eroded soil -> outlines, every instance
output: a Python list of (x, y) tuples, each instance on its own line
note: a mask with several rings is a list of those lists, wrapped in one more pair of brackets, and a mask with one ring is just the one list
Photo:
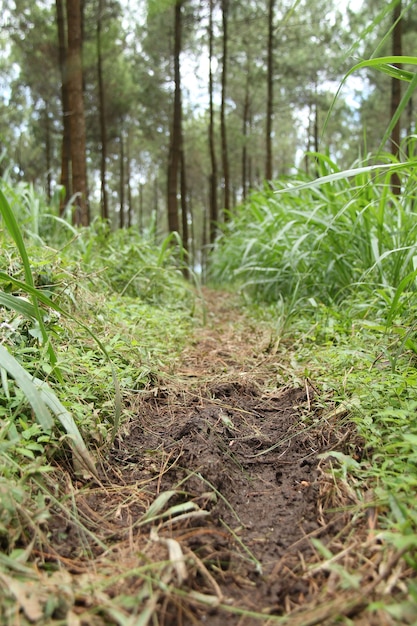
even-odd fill
[[(295, 570), (314, 557), (310, 537), (318, 537), (327, 543), (345, 523), (344, 516), (327, 514), (323, 509), (323, 491), (329, 486), (319, 468), (319, 454), (337, 444), (336, 439), (330, 440), (321, 428), (314, 428), (311, 389), (287, 389), (280, 392), (266, 393), (253, 384), (239, 381), (219, 383), (206, 387), (204, 396), (195, 394), (149, 398), (142, 406), (142, 419), (131, 427), (129, 435), (111, 455), (112, 463), (123, 469), (123, 477), (127, 482), (148, 480), (153, 472), (155, 493), (180, 488), (180, 493), (168, 504), (173, 505), (191, 501), (198, 506), (197, 516), (177, 522), (175, 518), (166, 523), (162, 534), (173, 538), (198, 557), (216, 581), (224, 601), (254, 611), (281, 614), (294, 603), (304, 602), (309, 597), (311, 581), (295, 574)], [(190, 588), (209, 594), (214, 594), (213, 582), (196, 577)], [(227, 623), (250, 623), (230, 614)], [(224, 615), (217, 620), (212, 614), (209, 624), (224, 624)]]
[[(328, 595), (332, 582), (329, 572), (317, 565), (322, 559), (313, 540), (318, 540), (330, 550), (342, 551), (346, 537), (366, 532), (365, 516), (354, 518), (349, 511), (350, 493), (335, 485), (328, 470), (328, 461), (320, 455), (329, 450), (349, 451), (361, 455), (360, 442), (354, 440), (353, 429), (335, 422), (333, 407), (320, 401), (312, 382), (300, 380), (284, 385), (278, 346), (274, 346), (269, 330), (253, 326), (231, 305), (227, 294), (205, 292), (209, 308), (207, 325), (196, 330), (195, 337), (174, 369), (154, 387), (127, 399), (131, 406), (132, 419), (124, 427), (108, 456), (101, 459), (101, 486), (81, 485), (76, 494), (77, 516), (87, 530), (81, 538), (78, 526), (58, 513), (49, 523), (49, 539), (53, 552), (74, 576), (86, 576), (95, 590), (99, 586), (103, 596), (91, 624), (118, 623), (105, 601), (118, 601), (124, 615), (158, 614), (158, 624), (249, 625), (276, 622), (277, 616), (296, 615), (291, 624), (335, 623), (335, 611), (316, 615), (316, 621), (297, 620), (297, 610), (308, 605), (317, 606), (325, 583)], [(94, 606), (93, 591), (88, 601), (80, 583), (79, 605)], [(134, 606), (127, 607), (117, 600), (123, 594), (138, 597)], [(76, 601), (74, 610), (83, 624), (89, 622)], [(349, 614), (361, 611), (360, 601)], [(90, 561), (82, 557), (88, 545)], [(91, 571), (91, 556), (94, 560), (94, 577)]]

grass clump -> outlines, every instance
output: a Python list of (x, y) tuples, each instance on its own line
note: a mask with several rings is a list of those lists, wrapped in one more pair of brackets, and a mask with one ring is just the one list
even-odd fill
[[(255, 299), (273, 302), (281, 297), (289, 299), (296, 293), (298, 298), (306, 300), (310, 298), (327, 303), (340, 302), (352, 293), (367, 292), (381, 288), (395, 291), (404, 277), (411, 275), (415, 268), (413, 263), (416, 252), (415, 187), (416, 177), (414, 165), (405, 166), (401, 169), (405, 193), (401, 200), (390, 192), (391, 167), (381, 169), (368, 163), (358, 165), (349, 172), (341, 172), (335, 163), (323, 155), (315, 155), (318, 171), (322, 179), (306, 181), (304, 176), (301, 185), (298, 179), (275, 183), (278, 189), (254, 193), (220, 235), (212, 260), (211, 275), (216, 284), (231, 279)], [(295, 184), (297, 191), (290, 192)]]

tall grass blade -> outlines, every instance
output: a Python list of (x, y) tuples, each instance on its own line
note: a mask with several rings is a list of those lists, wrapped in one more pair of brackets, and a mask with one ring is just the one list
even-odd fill
[(32, 408), (38, 422), (46, 432), (51, 432), (54, 426), (54, 422), (50, 410), (60, 422), (69, 436), (69, 439), (74, 452), (78, 459), (93, 475), (97, 477), (97, 472), (93, 461), (87, 449), (76, 424), (73, 418), (66, 408), (61, 403), (45, 381), (32, 377), (8, 351), (4, 346), (0, 345), (0, 367), (7, 371), (14, 379), (23, 392), (25, 396)]
[(0, 271), (0, 279), (12, 284), (16, 289), (24, 291), (46, 306), (54, 310), (64, 316), (73, 321), (85, 330), (96, 343), (106, 358), (110, 365), (112, 373), (113, 384), (115, 389), (115, 413), (113, 421), (112, 442), (116, 435), (120, 421), (122, 406), (122, 402), (120, 388), (115, 368), (105, 346), (95, 334), (91, 330), (88, 326), (64, 309), (42, 292), (31, 286), (8, 275), (7, 273)]
[[(15, 243), (22, 260), (26, 283), (30, 288), (35, 289), (30, 262), (24, 242), (21, 230), (13, 212), (6, 198), (0, 188), (0, 211), (7, 229), (12, 237)], [(62, 375), (56, 365), (57, 358), (51, 342), (50, 341), (45, 326), (42, 313), (39, 308), (38, 304), (37, 289), (31, 295), (34, 308), (41, 332), (44, 343), (46, 344), (51, 364), (55, 367), (55, 373), (58, 379), (62, 382)]]
[(94, 462), (87, 449), (73, 418), (69, 412), (62, 404), (51, 389), (46, 382), (34, 377), (33, 382), (43, 401), (59, 420), (70, 437), (70, 441), (74, 452), (80, 462), (96, 477), (98, 477)]
[(37, 320), (37, 313), (36, 309), (33, 305), (22, 298), (14, 295), (5, 293), (0, 290), (0, 305), (21, 314), (28, 319)]
[[(351, 75), (359, 70), (367, 68), (373, 68), (386, 74), (393, 78), (409, 82), (415, 85), (416, 76), (415, 72), (408, 71), (393, 64), (405, 64), (417, 66), (417, 57), (413, 56), (399, 56), (395, 55), (391, 56), (379, 57), (361, 61), (353, 66), (344, 76), (337, 90), (324, 122), (322, 135), (326, 129), (334, 108), (337, 99), (341, 91), (347, 80)], [(397, 119), (401, 114), (411, 96), (411, 91), (409, 88), (403, 97), (396, 113)], [(391, 120), (389, 127), (392, 129), (395, 125)], [(386, 130), (385, 137), (388, 137), (391, 131)], [(386, 141), (381, 141), (382, 147)]]
[(412, 74), (412, 78), (408, 87), (406, 91), (402, 97), (401, 101), (396, 110), (390, 122), (380, 143), (380, 150), (385, 145), (391, 134), (394, 128), (404, 111), (408, 103), (412, 97), (416, 89), (417, 85), (417, 72)]
[(297, 191), (319, 187), (324, 184), (353, 177), (360, 174), (377, 172), (387, 170), (396, 171), (410, 167), (416, 167), (417, 163), (417, 159), (400, 163), (378, 164), (339, 171), (304, 183), (295, 184), (289, 187), (285, 187), (274, 191), (274, 195), (281, 195), (285, 193), (290, 193)]
[(4, 346), (0, 345), (0, 366), (6, 370), (15, 380), (17, 384), (22, 390), (24, 394), (31, 406), (39, 423), (45, 431), (51, 431), (54, 425), (54, 421), (51, 414), (33, 382), (32, 378), (29, 374), (20, 364), (8, 351)]

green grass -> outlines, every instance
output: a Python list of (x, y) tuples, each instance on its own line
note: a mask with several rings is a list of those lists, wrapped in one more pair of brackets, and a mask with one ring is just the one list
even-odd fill
[[(11, 572), (29, 559), (33, 546), (26, 537), (39, 535), (52, 498), (66, 497), (46, 478), (59, 463), (72, 461), (76, 472), (94, 474), (96, 454), (106, 449), (125, 420), (130, 418), (130, 403), (121, 401), (157, 384), (161, 369), (167, 370), (184, 344), (193, 325), (194, 296), (191, 288), (183, 279), (180, 267), (168, 240), (157, 246), (132, 231), (111, 233), (106, 225), (96, 221), (91, 228), (76, 230), (50, 218), (51, 210), (29, 185), (12, 190), (4, 181), (0, 198), (1, 216), (0, 243), (3, 253), (0, 260), (0, 516), (0, 539), (4, 557), (0, 564), (0, 571)], [(43, 230), (40, 226), (46, 220), (60, 227)], [(21, 546), (27, 546), (22, 558)]]
[[(322, 178), (299, 183), (297, 179), (277, 184), (278, 191), (257, 192), (238, 212), (232, 223), (225, 226), (212, 259), (211, 276), (216, 283), (231, 279), (254, 298), (275, 301), (280, 297), (289, 298), (296, 294), (304, 303), (313, 300), (327, 303), (340, 302), (353, 293), (367, 294), (377, 289), (385, 290), (395, 309), (401, 292), (410, 286), (414, 277), (416, 252), (416, 224), (415, 201), (416, 175), (413, 163), (378, 166), (371, 165), (359, 166), (347, 172), (339, 172), (337, 165), (322, 155), (315, 155)], [(405, 189), (405, 196), (400, 200), (390, 192), (390, 173), (399, 167)]]

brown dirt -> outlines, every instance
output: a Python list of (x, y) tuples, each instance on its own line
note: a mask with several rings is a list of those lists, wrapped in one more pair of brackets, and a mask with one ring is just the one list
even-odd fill
[[(363, 595), (341, 595), (333, 569), (319, 565), (323, 559), (312, 539), (318, 540), (335, 554), (346, 552), (341, 561), (348, 569), (351, 558), (356, 568), (363, 566), (362, 579), (373, 590), (377, 582), (368, 576), (364, 563), (351, 556), (354, 546), (366, 544), (369, 523), (365, 514), (358, 515), (354, 492), (342, 481), (336, 485), (321, 454), (332, 449), (361, 455), (360, 442), (349, 425), (336, 427), (334, 406), (324, 403), (311, 382), (302, 380), (283, 385), (285, 366), (268, 330), (252, 325), (237, 310), (227, 294), (206, 292), (209, 320), (197, 333), (173, 372), (167, 372), (155, 387), (126, 400), (131, 404), (132, 419), (124, 427), (107, 458), (101, 460), (101, 486), (79, 482), (74, 494), (78, 524), (58, 512), (48, 524), (50, 560), (59, 560), (77, 581), (80, 588), (72, 610), (82, 624), (119, 624), (110, 605), (114, 601), (123, 615), (139, 615), (146, 609), (158, 615), (158, 625), (197, 624), (246, 626), (275, 623), (278, 616), (286, 616), (294, 626), (337, 623), (339, 615), (359, 616), (366, 605)], [(356, 624), (385, 624), (377, 613)], [(125, 596), (138, 598), (130, 608), (119, 599)], [(152, 514), (149, 508), (154, 501), (161, 503)], [(87, 594), (88, 580), (95, 589)]]

